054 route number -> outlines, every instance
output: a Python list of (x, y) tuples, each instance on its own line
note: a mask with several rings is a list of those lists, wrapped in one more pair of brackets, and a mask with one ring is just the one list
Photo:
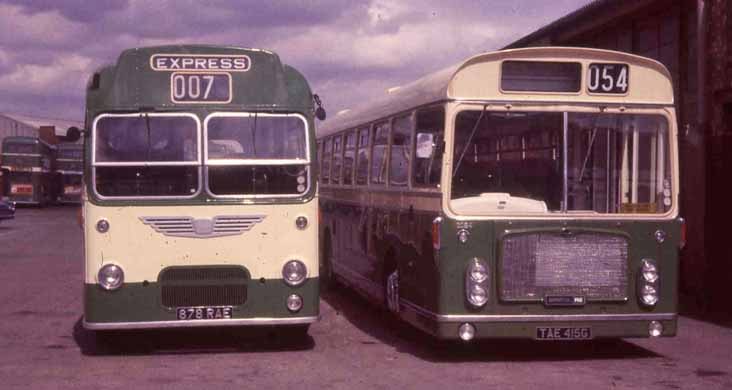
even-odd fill
[(587, 88), (590, 93), (615, 94), (624, 94), (628, 92), (629, 84), (629, 68), (627, 64), (609, 63), (593, 63), (589, 65), (587, 79)]

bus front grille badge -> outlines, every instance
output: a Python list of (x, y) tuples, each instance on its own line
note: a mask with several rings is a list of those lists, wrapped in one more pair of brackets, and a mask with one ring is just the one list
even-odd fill
[(250, 230), (258, 223), (264, 220), (265, 215), (247, 215), (243, 216), (216, 216), (211, 219), (196, 219), (187, 216), (177, 217), (139, 217), (144, 224), (151, 226), (157, 232), (167, 236), (177, 237), (200, 238), (208, 238), (237, 235)]

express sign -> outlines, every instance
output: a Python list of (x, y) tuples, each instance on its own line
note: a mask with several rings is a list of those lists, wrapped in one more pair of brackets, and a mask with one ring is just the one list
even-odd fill
[(251, 61), (249, 57), (245, 55), (197, 55), (175, 54), (156, 54), (150, 57), (150, 65), (152, 70), (159, 71), (214, 71), (237, 72), (244, 72), (249, 70), (251, 66)]
[(233, 91), (231, 72), (247, 72), (251, 67), (251, 59), (246, 55), (206, 55), (184, 54), (155, 54), (150, 57), (150, 66), (153, 71), (170, 72), (170, 95), (172, 103), (181, 104), (226, 104), (231, 102)]

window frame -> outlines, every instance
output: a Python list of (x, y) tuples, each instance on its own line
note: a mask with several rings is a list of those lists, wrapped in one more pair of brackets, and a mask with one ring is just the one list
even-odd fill
[[(448, 116), (446, 105), (442, 104), (437, 104), (419, 108), (414, 111), (414, 126), (412, 138), (412, 161), (410, 165), (410, 181), (412, 184), (410, 188), (414, 189), (423, 190), (441, 191), (442, 186), (442, 173), (444, 166), (444, 158), (446, 151), (447, 118)], [(435, 112), (437, 111), (441, 111), (442, 123), (441, 130), (443, 149), (440, 158), (440, 164), (439, 162), (440, 171), (437, 182), (433, 184), (419, 184), (416, 182), (415, 171), (415, 165), (417, 161), (416, 156), (416, 138), (418, 127), (419, 117), (421, 113), (428, 113)], [(436, 148), (435, 153), (439, 152), (439, 148)]]
[[(393, 123), (393, 117), (389, 117), (382, 120), (376, 121), (371, 124), (372, 129), (370, 133), (370, 155), (369, 178), (368, 187), (381, 188), (388, 188), (390, 180), (390, 160), (391, 138)], [(374, 150), (376, 143), (377, 130), (379, 126), (384, 124), (388, 126), (386, 130), (386, 141), (383, 159), (383, 165), (380, 166), (380, 169), (385, 171), (384, 173), (383, 182), (377, 183), (373, 181), (374, 174), (373, 170), (374, 166)]]
[[(202, 129), (201, 122), (197, 115), (187, 112), (153, 113), (138, 112), (134, 113), (104, 113), (97, 116), (92, 123), (91, 140), (91, 185), (94, 196), (101, 200), (108, 200), (112, 201), (119, 200), (177, 200), (192, 199), (197, 197), (202, 193), (204, 184), (203, 170)], [(192, 117), (196, 124), (197, 154), (197, 161), (175, 162), (96, 162), (96, 156), (97, 128), (99, 120), (109, 117), (143, 117), (146, 115), (153, 117)], [(190, 195), (178, 195), (130, 196), (108, 196), (99, 194), (97, 190), (97, 177), (96, 168), (99, 167), (147, 167), (162, 166), (166, 167), (175, 166), (197, 166), (198, 185), (196, 191)]]
[[(352, 128), (343, 132), (343, 151), (341, 175), (341, 186), (353, 187), (355, 184), (355, 173), (356, 163), (358, 151), (358, 128)], [(353, 152), (353, 160), (351, 164), (350, 176), (350, 183), (345, 183), (345, 174), (347, 171), (345, 170), (346, 152), (349, 150), (348, 141), (349, 136), (353, 136), (355, 140), (354, 144), (350, 150)]]
[[(416, 125), (416, 110), (411, 110), (411, 111), (396, 115), (391, 118), (391, 126), (389, 130), (389, 145), (388, 168), (388, 187), (393, 187), (399, 189), (410, 189), (413, 187), (412, 180), (412, 163), (414, 159), (415, 146), (414, 141)], [(411, 124), (408, 130), (408, 139), (404, 145), (409, 151), (407, 166), (406, 183), (403, 185), (399, 184), (395, 184), (392, 180), (393, 167), (392, 164), (392, 152), (394, 145), (394, 129), (398, 120), (402, 120), (405, 119)]]
[[(243, 112), (213, 112), (207, 115), (203, 123), (203, 142), (204, 152), (203, 163), (201, 167), (203, 178), (203, 182), (207, 195), (214, 199), (239, 199), (300, 198), (309, 193), (313, 187), (313, 166), (312, 162), (309, 126), (307, 120), (304, 115), (296, 112), (282, 113), (264, 113), (241, 111)], [(254, 117), (252, 116), (265, 117), (296, 117), (302, 121), (304, 126), (303, 129), (305, 136), (305, 159), (229, 159), (211, 164), (208, 158), (208, 123), (212, 118), (221, 117)], [(265, 166), (267, 165), (305, 165), (307, 172), (307, 186), (304, 192), (296, 194), (249, 194), (217, 195), (212, 192), (209, 185), (209, 177), (208, 168), (214, 166)]]
[[(667, 125), (667, 134), (668, 140), (666, 141), (669, 163), (672, 204), (667, 212), (659, 213), (595, 213), (582, 210), (563, 212), (563, 211), (544, 213), (527, 213), (523, 214), (511, 213), (502, 214), (498, 213), (486, 215), (480, 214), (459, 213), (452, 208), (452, 201), (453, 181), (450, 173), (443, 172), (443, 177), (448, 174), (449, 178), (440, 190), (445, 196), (442, 202), (442, 206), (448, 216), (460, 220), (514, 220), (524, 218), (528, 218), (544, 220), (559, 220), (569, 218), (595, 220), (600, 219), (623, 220), (631, 219), (636, 220), (663, 221), (678, 218), (680, 204), (678, 199), (680, 187), (678, 165), (678, 145), (675, 140), (677, 133), (673, 112), (669, 111), (673, 106), (660, 105), (651, 107), (636, 105), (620, 109), (604, 111), (609, 114), (622, 115), (646, 115), (657, 116), (663, 119)], [(554, 112), (572, 114), (598, 113), (593, 107), (589, 107), (573, 105), (565, 106), (558, 105), (550, 107), (528, 103), (526, 106), (514, 106), (509, 109), (494, 108), (490, 111), (500, 112), (519, 111)], [(454, 154), (455, 122), (458, 115), (465, 111), (480, 111), (483, 106), (472, 102), (462, 102), (457, 105), (446, 115), (450, 129), (450, 140), (446, 144), (445, 152)]]

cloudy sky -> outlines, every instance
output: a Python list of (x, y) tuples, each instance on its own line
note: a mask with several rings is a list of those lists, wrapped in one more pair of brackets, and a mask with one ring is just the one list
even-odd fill
[(277, 52), (284, 61), (304, 73), (330, 113), (359, 104), (393, 86), (400, 85), (457, 62), (476, 53), (497, 49), (590, 2), (586, 0), (294, 0), (287, 1), (269, 0), (242, 1), (223, 0), (0, 0), (0, 112), (76, 120), (82, 120), (84, 87), (90, 74), (100, 65), (114, 62), (121, 51), (131, 47), (177, 43), (208, 43), (264, 48)]

